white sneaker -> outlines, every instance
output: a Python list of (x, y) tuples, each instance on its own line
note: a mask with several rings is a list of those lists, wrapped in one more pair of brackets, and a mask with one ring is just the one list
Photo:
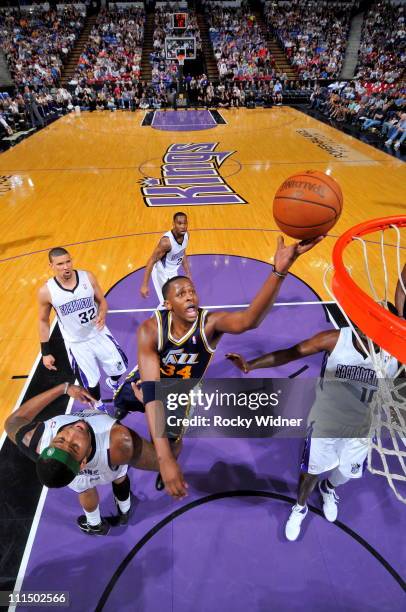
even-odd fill
[(400, 148), (400, 142), (396, 141), (398, 142), (395, 142), (394, 146), (394, 150), (395, 148), (396, 150)]
[(307, 514), (308, 510), (307, 506), (303, 507), (299, 507), (296, 503), (296, 505), (292, 507), (292, 510), (285, 527), (285, 534), (286, 538), (290, 541), (295, 541), (298, 537), (300, 533), (301, 528), (301, 524)]
[(321, 481), (323, 482), (319, 482), (318, 487), (323, 500), (323, 512), (325, 517), (329, 522), (333, 522), (337, 519), (338, 511), (338, 502), (339, 498), (334, 489), (332, 490), (328, 488), (325, 481)]
[(386, 140), (384, 144), (389, 147), (392, 145), (392, 141), (393, 140), (389, 139), (387, 140)]
[(106, 385), (114, 392), (118, 390), (120, 386), (120, 382), (119, 381), (115, 381), (111, 378), (110, 377), (106, 378)]

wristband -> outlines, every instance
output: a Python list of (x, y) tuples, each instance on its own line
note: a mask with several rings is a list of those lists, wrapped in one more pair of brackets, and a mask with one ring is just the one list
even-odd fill
[(51, 354), (50, 346), (48, 341), (46, 342), (41, 342), (41, 352), (42, 356), (46, 356), (50, 354)]
[(278, 277), (278, 278), (282, 278), (282, 279), (286, 277), (287, 275), (287, 273), (281, 273), (275, 270), (277, 269), (274, 268), (272, 273)]
[(155, 396), (155, 390), (156, 382), (159, 382), (157, 381), (145, 381), (141, 383), (141, 386), (143, 394), (143, 400), (144, 406), (148, 403), (154, 401), (155, 401), (156, 397)]
[(68, 389), (71, 383), (67, 382), (65, 382), (64, 385), (64, 390), (63, 394), (65, 395), (66, 393), (67, 395)]

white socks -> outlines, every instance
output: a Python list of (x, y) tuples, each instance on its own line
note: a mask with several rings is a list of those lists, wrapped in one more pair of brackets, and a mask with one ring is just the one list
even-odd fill
[(124, 513), (128, 512), (131, 506), (131, 498), (129, 495), (128, 497), (125, 501), (121, 501), (116, 498), (116, 502), (121, 512)]
[(88, 512), (84, 509), (85, 516), (86, 516), (87, 523), (92, 526), (95, 526), (100, 524), (101, 522), (101, 518), (99, 504), (94, 511), (90, 512)]

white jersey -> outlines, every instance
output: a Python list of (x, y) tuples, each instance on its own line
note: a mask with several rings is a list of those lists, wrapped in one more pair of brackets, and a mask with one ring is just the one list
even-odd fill
[(87, 272), (80, 270), (75, 270), (77, 281), (75, 287), (71, 290), (65, 288), (54, 278), (48, 280), (47, 285), (51, 298), (51, 303), (56, 312), (62, 335), (65, 341), (70, 342), (82, 342), (90, 339), (96, 336), (98, 332), (95, 323), (98, 312), (98, 307), (95, 301), (93, 287), (88, 276)]
[(112, 466), (109, 459), (110, 437), (111, 428), (117, 421), (109, 416), (98, 411), (91, 410), (85, 410), (75, 414), (57, 416), (44, 422), (44, 431), (39, 443), (39, 454), (47, 447), (48, 447), (61, 428), (82, 419), (91, 427), (92, 439), (92, 454), (85, 467), (74, 479), (68, 486), (76, 492), (80, 492), (95, 486), (109, 483), (125, 474), (127, 470), (127, 466)]
[[(378, 381), (371, 357), (357, 350), (353, 342), (353, 333), (350, 327), (341, 328), (338, 340), (332, 352), (327, 357), (323, 366), (322, 376), (316, 392), (316, 398), (309, 415), (309, 422), (313, 423), (320, 435), (327, 435), (331, 437), (342, 437), (349, 436), (361, 437), (367, 435), (370, 416), (368, 405), (372, 400), (374, 394), (378, 388)], [(388, 378), (394, 376), (397, 370), (397, 360), (386, 353), (385, 371)]]
[(155, 266), (159, 275), (164, 276), (169, 279), (177, 275), (178, 269), (183, 260), (188, 243), (189, 237), (187, 231), (183, 237), (183, 240), (181, 244), (178, 243), (173, 235), (172, 231), (168, 231), (161, 237), (167, 237), (169, 240), (172, 248), (166, 253), (162, 259), (156, 262)]

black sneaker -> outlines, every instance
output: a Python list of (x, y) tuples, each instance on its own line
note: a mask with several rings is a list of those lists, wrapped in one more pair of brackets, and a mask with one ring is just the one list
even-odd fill
[(116, 498), (115, 503), (117, 508), (118, 516), (112, 518), (116, 519), (115, 525), (127, 525), (131, 516), (133, 515), (135, 508), (135, 503), (137, 498), (135, 496), (131, 491), (130, 494), (130, 509), (126, 512), (122, 512), (119, 507)]
[(110, 530), (110, 525), (106, 519), (102, 518), (101, 523), (95, 526), (89, 525), (85, 515), (82, 515), (77, 518), (77, 523), (81, 531), (89, 535), (104, 536), (108, 534)]
[(156, 478), (155, 485), (156, 490), (161, 491), (165, 489), (165, 486), (164, 482), (160, 473), (159, 472)]

